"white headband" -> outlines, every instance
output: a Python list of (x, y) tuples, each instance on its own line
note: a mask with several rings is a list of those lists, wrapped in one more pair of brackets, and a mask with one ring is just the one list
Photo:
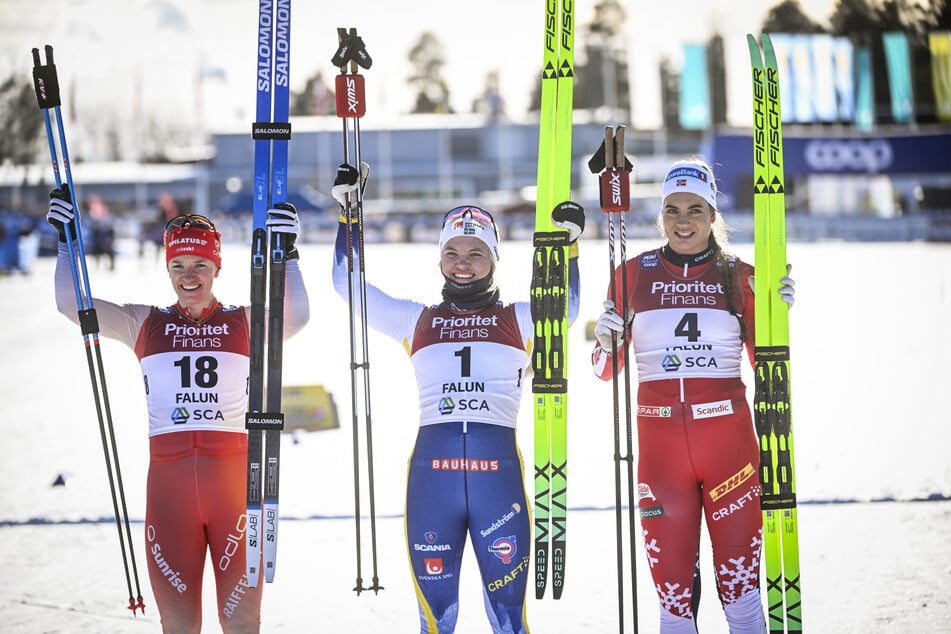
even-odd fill
[(483, 242), (488, 248), (493, 260), (497, 264), (499, 260), (499, 247), (497, 231), (494, 221), (486, 211), (478, 207), (470, 206), (456, 207), (448, 213), (440, 235), (439, 244), (440, 254), (447, 243), (450, 239), (459, 236), (468, 236), (476, 238)]
[(699, 196), (709, 203), (713, 209), (717, 209), (717, 191), (712, 172), (695, 163), (684, 162), (675, 164), (668, 172), (662, 187), (662, 201), (666, 201), (667, 197), (678, 192), (688, 192)]

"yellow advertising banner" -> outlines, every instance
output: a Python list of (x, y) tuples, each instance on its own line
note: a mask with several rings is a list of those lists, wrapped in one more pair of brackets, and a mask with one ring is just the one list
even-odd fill
[(945, 122), (951, 121), (951, 31), (929, 33), (929, 41), (932, 63), (932, 75), (933, 87), (936, 103), (937, 120)]

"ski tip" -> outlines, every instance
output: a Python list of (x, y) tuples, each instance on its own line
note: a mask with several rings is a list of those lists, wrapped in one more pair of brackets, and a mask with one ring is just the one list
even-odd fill
[(763, 47), (764, 55), (766, 56), (767, 60), (771, 60), (775, 58), (775, 54), (771, 39), (768, 34), (764, 33), (761, 37)]

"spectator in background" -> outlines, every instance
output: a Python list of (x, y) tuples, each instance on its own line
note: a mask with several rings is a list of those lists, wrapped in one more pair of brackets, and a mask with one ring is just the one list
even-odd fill
[(151, 243), (155, 245), (155, 252), (157, 257), (163, 244), (163, 229), (170, 220), (180, 215), (178, 206), (173, 196), (167, 192), (163, 192), (159, 197), (156, 204), (156, 212), (153, 218), (147, 220), (141, 225), (139, 235), (139, 258), (143, 257), (146, 243)]
[(109, 258), (109, 271), (115, 271), (115, 231), (114, 222), (108, 206), (101, 196), (97, 194), (91, 194), (87, 202), (88, 213), (91, 220), (89, 237), (90, 245), (89, 254), (94, 256), (98, 266), (103, 255)]

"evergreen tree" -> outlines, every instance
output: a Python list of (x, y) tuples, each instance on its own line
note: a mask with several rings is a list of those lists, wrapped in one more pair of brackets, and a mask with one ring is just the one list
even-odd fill
[(43, 126), (43, 116), (37, 104), (32, 84), (21, 84), (11, 76), (0, 85), (0, 123), (4, 132), (0, 136), (0, 164), (9, 162), (15, 165), (31, 164), (38, 156), (41, 133)]
[[(581, 38), (576, 38), (576, 51), (580, 40), (583, 42), (584, 55), (575, 57), (574, 108), (579, 109), (594, 109), (605, 108), (609, 118), (620, 117), (622, 121), (631, 117), (631, 106), (626, 43), (621, 36), (626, 18), (626, 14), (619, 0), (600, 0), (595, 4), (593, 18), (580, 32)], [(538, 111), (540, 107), (540, 80), (533, 87), (529, 111)]]
[(446, 60), (445, 48), (436, 35), (430, 32), (424, 32), (409, 53), (409, 60), (414, 68), (414, 73), (407, 81), (417, 89), (416, 101), (411, 113), (415, 114), (432, 113), (453, 113), (450, 104), (450, 93), (447, 82), (442, 78), (441, 72)]

